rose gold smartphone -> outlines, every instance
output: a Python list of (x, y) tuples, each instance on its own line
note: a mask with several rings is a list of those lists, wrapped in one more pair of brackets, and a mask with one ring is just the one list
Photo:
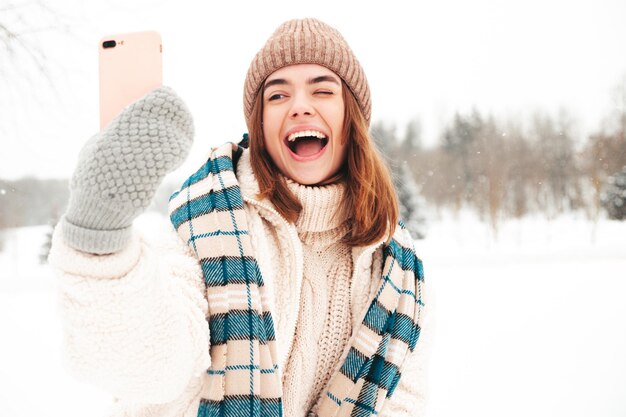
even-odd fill
[(100, 119), (100, 128), (102, 129), (128, 105), (139, 99), (152, 90), (162, 85), (162, 45), (160, 33), (153, 31), (144, 31), (106, 36), (101, 39), (99, 45)]

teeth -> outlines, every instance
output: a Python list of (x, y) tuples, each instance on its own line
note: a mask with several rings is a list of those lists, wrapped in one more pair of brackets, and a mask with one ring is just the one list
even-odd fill
[(312, 130), (304, 130), (306, 131), (301, 131), (293, 133), (287, 137), (289, 142), (295, 141), (297, 138), (304, 137), (316, 137), (320, 139), (323, 139), (327, 137), (322, 133), (318, 131)]

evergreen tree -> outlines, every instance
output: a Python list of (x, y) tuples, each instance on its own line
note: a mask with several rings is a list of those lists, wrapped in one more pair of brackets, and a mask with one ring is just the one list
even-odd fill
[(40, 249), (39, 256), (39, 261), (42, 265), (47, 263), (48, 257), (51, 249), (52, 243), (52, 238), (54, 230), (54, 226), (50, 225), (47, 230), (45, 234), (45, 239)]
[(607, 210), (609, 218), (615, 220), (626, 220), (626, 166), (624, 166), (621, 172), (618, 173), (608, 179), (608, 185), (602, 197), (602, 205)]
[(426, 234), (426, 229), (425, 218), (423, 214), (425, 206), (425, 201), (421, 195), (420, 188), (415, 180), (413, 173), (409, 167), (406, 161), (399, 166), (398, 175), (393, 176), (395, 188), (398, 196), (400, 212), (400, 217), (404, 222), (411, 235), (415, 239), (423, 239)]
[(405, 155), (410, 155), (414, 154), (422, 148), (421, 132), (421, 124), (419, 118), (413, 118), (407, 125), (402, 143), (400, 147), (401, 151), (405, 152)]
[(414, 175), (407, 162), (403, 157), (407, 153), (411, 154), (411, 150), (407, 148), (407, 144), (412, 143), (418, 146), (419, 140), (418, 124), (414, 124), (410, 133), (411, 137), (409, 141), (399, 142), (396, 135), (396, 125), (377, 122), (371, 127), (370, 132), (390, 171), (398, 199), (398, 203), (400, 211), (400, 217), (414, 239), (422, 239), (426, 236), (424, 212), (425, 201), (421, 195), (420, 188), (415, 179)]

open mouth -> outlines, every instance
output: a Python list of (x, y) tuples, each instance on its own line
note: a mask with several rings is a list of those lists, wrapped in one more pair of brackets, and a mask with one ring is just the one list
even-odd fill
[(301, 131), (293, 133), (287, 137), (286, 144), (295, 155), (305, 158), (314, 156), (320, 153), (328, 143), (329, 140), (327, 136), (321, 132), (312, 130)]

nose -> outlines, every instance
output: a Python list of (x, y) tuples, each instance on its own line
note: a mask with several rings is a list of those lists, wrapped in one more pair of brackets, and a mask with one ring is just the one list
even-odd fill
[(299, 94), (294, 96), (291, 109), (290, 110), (290, 118), (296, 118), (304, 116), (311, 116), (315, 114), (314, 106), (312, 104), (306, 94)]

